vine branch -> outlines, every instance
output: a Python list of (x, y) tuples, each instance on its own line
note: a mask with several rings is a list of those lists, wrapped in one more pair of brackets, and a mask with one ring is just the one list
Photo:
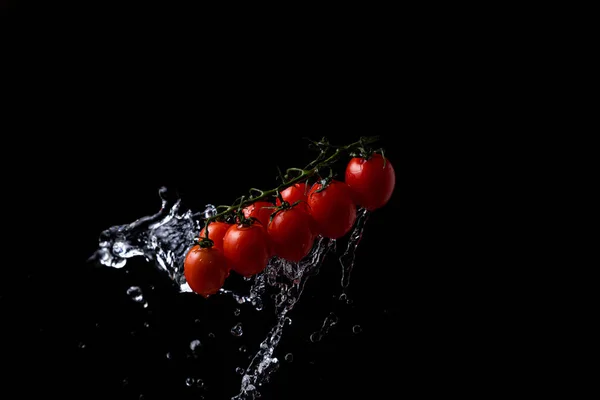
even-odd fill
[[(209, 223), (239, 210), (248, 205), (271, 196), (276, 196), (283, 190), (293, 185), (311, 177), (318, 173), (319, 169), (326, 167), (330, 169), (330, 164), (335, 163), (344, 152), (350, 152), (357, 150), (364, 151), (364, 146), (375, 142), (379, 140), (379, 136), (371, 136), (369, 137), (361, 137), (359, 141), (343, 146), (336, 146), (332, 145), (324, 138), (318, 142), (311, 141), (320, 151), (319, 156), (312, 162), (307, 165), (304, 169), (298, 168), (288, 168), (285, 174), (282, 178), (283, 182), (274, 189), (264, 191), (259, 189), (251, 188), (250, 193), (258, 193), (254, 196), (251, 196), (247, 198), (243, 196), (235, 200), (233, 205), (229, 206), (219, 206), (217, 207), (224, 210), (210, 217), (206, 218), (205, 223), (207, 229)], [(327, 151), (331, 148), (336, 148), (335, 152), (325, 159)], [(208, 239), (208, 229), (205, 230), (205, 238)], [(289, 177), (292, 174), (297, 175), (289, 180)]]

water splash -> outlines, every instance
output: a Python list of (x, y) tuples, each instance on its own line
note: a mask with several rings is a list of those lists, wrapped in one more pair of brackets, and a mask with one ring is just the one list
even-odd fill
[[(202, 212), (193, 213), (189, 210), (182, 213), (180, 199), (171, 197), (165, 188), (160, 188), (161, 208), (156, 214), (138, 219), (132, 223), (111, 227), (101, 233), (98, 250), (89, 259), (111, 268), (123, 268), (131, 257), (141, 256), (164, 272), (181, 292), (191, 292), (183, 273), (183, 262), (188, 251), (203, 225), (203, 220), (213, 215), (217, 210), (209, 203)], [(260, 312), (270, 298), (264, 294), (268, 291), (273, 293), (272, 299), (276, 320), (255, 354), (250, 356), (250, 364), (245, 368), (240, 368), (241, 383), (239, 393), (231, 400), (253, 400), (262, 396), (257, 388), (268, 382), (272, 373), (278, 369), (280, 360), (274, 355), (286, 327), (292, 325), (288, 314), (299, 300), (310, 277), (317, 274), (327, 254), (336, 251), (337, 241), (318, 236), (308, 256), (296, 263), (273, 257), (263, 272), (245, 280), (250, 288), (244, 293), (221, 289), (217, 295), (231, 296), (238, 305), (248, 303)], [(347, 248), (339, 260), (342, 266), (342, 288), (348, 287), (356, 252), (369, 213), (365, 210), (359, 210), (357, 221), (349, 237)], [(325, 320), (317, 334), (321, 337), (337, 324), (337, 317), (332, 312)], [(129, 296), (136, 301), (144, 301), (141, 289), (130, 288)], [(244, 333), (240, 322), (230, 330), (234, 336), (240, 337)], [(192, 341), (190, 345), (191, 352), (197, 352), (202, 344)], [(294, 357), (289, 353), (284, 360), (291, 361)], [(237, 308), (233, 315), (238, 316), (240, 312)], [(215, 335), (209, 332), (208, 337), (214, 339)], [(171, 359), (173, 354), (167, 353), (167, 358)]]
[(366, 222), (369, 216), (369, 211), (366, 209), (359, 209), (353, 231), (350, 234), (346, 250), (339, 258), (340, 263), (342, 267), (342, 272), (341, 285), (344, 290), (347, 288), (350, 282), (350, 277), (355, 261), (355, 254), (363, 233)]
[[(159, 190), (159, 195), (162, 201), (160, 210), (154, 215), (141, 218), (129, 224), (115, 226), (103, 231), (100, 235), (99, 249), (91, 256), (89, 260), (97, 261), (106, 266), (116, 268), (122, 268), (126, 265), (127, 259), (137, 256), (144, 256), (147, 261), (154, 261), (157, 266), (168, 274), (172, 281), (177, 284), (182, 292), (191, 292), (183, 274), (183, 261), (188, 250), (191, 246), (200, 229), (198, 217), (203, 213), (192, 214), (189, 210), (183, 214), (179, 214), (181, 200), (172, 198), (164, 187)], [(209, 210), (214, 206), (209, 205)]]

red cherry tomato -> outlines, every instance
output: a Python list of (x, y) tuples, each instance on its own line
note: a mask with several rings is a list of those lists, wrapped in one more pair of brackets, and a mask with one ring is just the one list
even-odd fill
[(184, 261), (184, 275), (188, 284), (193, 291), (205, 297), (207, 297), (218, 292), (223, 285), (229, 273), (226, 259), (222, 251), (214, 247), (207, 248), (203, 248), (198, 245), (194, 245), (188, 252)]
[(395, 184), (395, 172), (392, 165), (388, 159), (384, 160), (381, 154), (375, 153), (372, 157), (367, 160), (359, 157), (351, 159), (347, 166), (345, 174), (345, 183), (352, 189), (357, 204), (365, 208), (370, 211), (377, 209), (385, 205), (391, 197)]
[(318, 226), (319, 232), (322, 236), (333, 239), (340, 238), (350, 231), (356, 219), (356, 206), (352, 198), (351, 191), (345, 183), (337, 180), (332, 180), (330, 184), (324, 190), (317, 192), (322, 186), (320, 183), (314, 184), (309, 193), (308, 200), (312, 216)]
[(267, 207), (274, 207), (274, 204), (270, 202), (258, 201), (246, 207), (242, 210), (245, 217), (248, 218), (253, 217), (257, 219), (262, 225), (266, 230), (268, 225), (270, 217), (274, 210), (275, 209)]
[(314, 236), (311, 225), (311, 217), (304, 211), (296, 207), (292, 207), (278, 212), (271, 221), (268, 227), (268, 232), (274, 247), (274, 254), (284, 259), (295, 262), (302, 260), (310, 251), (314, 242)]
[(267, 265), (271, 252), (266, 231), (259, 223), (250, 225), (236, 224), (231, 226), (226, 233), (223, 240), (223, 251), (228, 263), (232, 269), (243, 276), (250, 276), (261, 272)]
[[(282, 198), (291, 205), (295, 203), (296, 201), (300, 201), (295, 207), (309, 214), (310, 218), (310, 225), (312, 230), (314, 234), (318, 234), (318, 226), (312, 218), (310, 211), (310, 207), (308, 203), (308, 194), (310, 189), (306, 183), (302, 182), (303, 183), (297, 183), (287, 188), (280, 193)], [(277, 206), (281, 206), (281, 201), (277, 197), (276, 202)]]
[[(208, 238), (213, 241), (213, 247), (222, 250), (223, 248), (223, 238), (225, 234), (232, 224), (227, 223), (218, 221), (214, 221), (216, 222), (211, 222), (208, 226)], [(205, 233), (205, 228), (202, 228), (199, 235), (200, 238), (204, 237)]]
[[(308, 211), (308, 195), (309, 189), (306, 183), (302, 182), (303, 183), (297, 183), (287, 188), (280, 193), (282, 198), (289, 203), (293, 205), (296, 201), (300, 201), (297, 206), (302, 208)], [(276, 202), (277, 206), (281, 205), (281, 201), (277, 197)]]

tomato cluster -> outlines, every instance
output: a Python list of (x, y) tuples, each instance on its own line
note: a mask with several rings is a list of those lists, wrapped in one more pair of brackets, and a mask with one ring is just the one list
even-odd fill
[[(356, 219), (357, 206), (372, 211), (385, 205), (391, 197), (395, 184), (395, 173), (391, 163), (380, 154), (375, 153), (369, 157), (356, 157), (351, 159), (346, 168), (344, 181), (332, 180), (324, 186), (320, 182), (309, 186), (304, 182), (294, 184), (281, 192), (275, 203), (260, 200), (243, 208), (243, 219), (234, 224), (220, 221), (211, 222), (208, 226), (208, 237), (212, 242), (212, 246), (195, 245), (189, 251), (184, 261), (184, 275), (191, 289), (205, 297), (215, 294), (223, 285), (231, 270), (246, 277), (259, 273), (265, 269), (271, 257), (276, 256), (289, 261), (298, 262), (308, 255), (317, 236), (335, 239), (342, 237), (350, 231)], [(200, 231), (200, 238), (205, 237), (205, 227)]]

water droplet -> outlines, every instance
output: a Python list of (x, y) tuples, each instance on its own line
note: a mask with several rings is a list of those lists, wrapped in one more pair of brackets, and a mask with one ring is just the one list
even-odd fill
[(336, 325), (338, 321), (338, 317), (332, 312), (331, 311), (328, 318), (330, 326), (334, 326)]
[(130, 335), (135, 337), (137, 334), (137, 332), (136, 331), (132, 331), (131, 330)]
[(78, 346), (80, 349), (84, 349), (86, 348), (86, 344), (82, 342), (81, 341), (78, 345)]
[(127, 386), (129, 383), (128, 379), (126, 378), (125, 377), (122, 381), (122, 385), (125, 386)]
[(291, 325), (292, 323), (292, 319), (288, 317), (286, 317), (285, 322), (288, 324), (286, 325)]
[(131, 286), (131, 287), (127, 289), (127, 295), (134, 301), (140, 303), (144, 301), (143, 294), (141, 288), (137, 286)]
[(199, 388), (204, 388), (204, 381), (201, 379), (197, 379), (196, 382), (196, 386)]
[(215, 334), (211, 332), (209, 334), (208, 332), (208, 337), (212, 339), (216, 338), (215, 337)]
[(357, 334), (363, 331), (362, 330), (362, 329), (360, 325), (354, 325), (352, 329), (353, 333)]
[(242, 311), (238, 308), (237, 307), (234, 311), (234, 316), (239, 316), (241, 312)]
[(261, 311), (263, 308), (263, 302), (261, 298), (259, 297), (254, 297), (251, 302), (257, 311)]
[(145, 398), (146, 397), (142, 394), (140, 394), (139, 399), (140, 400), (144, 400)]
[(342, 293), (339, 297), (338, 299), (343, 302), (344, 302), (347, 300), (347, 296), (346, 293)]
[(291, 353), (287, 353), (285, 356), (285, 361), (290, 362), (294, 361), (293, 360), (293, 354)]
[(243, 335), (242, 323), (238, 323), (232, 327), (231, 330), (232, 335), (239, 337)]
[(96, 323), (95, 326), (95, 328), (100, 328), (100, 324), (98, 323)]
[(201, 320), (199, 319), (195, 319), (194, 323), (197, 324), (201, 324)]
[(166, 358), (170, 360), (174, 357), (173, 356), (171, 352), (167, 352), (166, 354)]
[(322, 338), (322, 336), (320, 332), (315, 332), (310, 335), (310, 340), (313, 342), (317, 342), (321, 340)]
[(247, 347), (244, 345), (242, 345), (239, 349), (240, 352), (245, 353), (247, 351)]
[(196, 339), (191, 341), (189, 346), (192, 352), (196, 353), (200, 351), (202, 346), (200, 340)]
[(190, 387), (194, 385), (195, 383), (195, 382), (194, 378), (190, 377), (186, 378), (185, 382), (186, 386)]
[(243, 368), (239, 367), (236, 368), (236, 373), (240, 374), (238, 375), (243, 375), (245, 371)]
[(146, 301), (143, 305), (143, 308), (148, 308), (148, 304)]
[(217, 210), (215, 206), (211, 204), (207, 204), (205, 209), (204, 212), (204, 218), (206, 219), (211, 217), (217, 214)]
[(145, 322), (144, 325), (145, 328), (149, 328), (150, 326), (151, 325), (147, 322)]

